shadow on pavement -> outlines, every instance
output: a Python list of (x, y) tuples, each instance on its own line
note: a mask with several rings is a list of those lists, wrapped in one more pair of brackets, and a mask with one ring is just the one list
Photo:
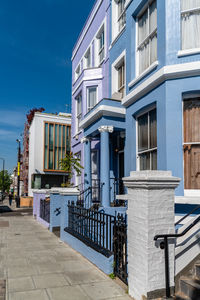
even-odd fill
[(5, 205), (1, 205), (0, 208), (0, 213), (6, 213), (14, 211), (9, 207)]

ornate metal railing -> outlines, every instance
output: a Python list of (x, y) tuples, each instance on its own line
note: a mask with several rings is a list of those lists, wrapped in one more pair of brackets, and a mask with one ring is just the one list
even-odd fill
[(50, 200), (42, 199), (40, 199), (40, 218), (44, 220), (49, 223), (50, 223)]
[(113, 239), (112, 241), (113, 233), (113, 228), (115, 220), (115, 216), (110, 215), (106, 214), (102, 211), (101, 212), (96, 210), (90, 209), (86, 209), (82, 207), (77, 206), (73, 203), (68, 202), (68, 226), (64, 229), (66, 231), (74, 236), (92, 248), (104, 255), (108, 257), (112, 254), (113, 250)]

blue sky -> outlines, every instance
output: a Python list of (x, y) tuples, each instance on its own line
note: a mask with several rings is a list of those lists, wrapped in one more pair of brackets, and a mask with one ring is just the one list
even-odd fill
[[(44, 107), (46, 112), (52, 113), (54, 112), (67, 111), (66, 104), (71, 102), (71, 57), (72, 49), (90, 11), (95, 1), (93, 0), (78, 0), (74, 1), (64, 0), (1, 0), (0, 9), (0, 119), (0, 157), (5, 158), (7, 170), (12, 171), (17, 161), (17, 145), (16, 140), (23, 131), (26, 114), (28, 110), (34, 107)], [(0, 160), (0, 171), (2, 168), (2, 164)]]

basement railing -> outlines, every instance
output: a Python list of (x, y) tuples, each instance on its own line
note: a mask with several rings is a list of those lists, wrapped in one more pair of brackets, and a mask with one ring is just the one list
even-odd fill
[[(200, 220), (200, 216), (194, 220), (188, 227), (184, 229), (182, 233), (178, 234), (179, 233), (173, 234), (163, 234), (157, 235), (154, 237), (154, 241), (158, 241), (156, 240), (160, 239), (164, 240), (160, 242), (160, 249), (164, 249), (165, 253), (165, 274), (166, 292), (166, 298), (171, 298), (170, 291), (170, 285), (169, 266), (169, 254), (168, 243), (168, 239), (175, 238), (173, 239), (178, 238), (183, 236), (195, 226)], [(191, 211), (177, 222), (175, 223), (176, 227), (178, 225), (189, 216), (199, 209), (200, 209), (200, 205), (198, 205)]]

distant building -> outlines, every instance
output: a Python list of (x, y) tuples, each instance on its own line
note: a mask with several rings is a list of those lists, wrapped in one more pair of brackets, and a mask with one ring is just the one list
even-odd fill
[(26, 122), (24, 127), (23, 142), (23, 147), (22, 164), (20, 179), (23, 181), (23, 194), (27, 195), (28, 193), (28, 178), (29, 160), (29, 129), (30, 125)]
[(59, 163), (62, 158), (64, 158), (66, 153), (70, 150), (71, 128), (71, 114), (65, 113), (60, 113), (57, 115), (52, 114), (40, 113), (36, 112), (35, 114), (29, 130), (29, 160), (28, 183), (28, 193), (31, 197), (32, 193), (32, 189), (36, 189), (56, 187), (60, 187), (62, 183), (66, 183), (68, 179), (68, 174), (62, 170)]

